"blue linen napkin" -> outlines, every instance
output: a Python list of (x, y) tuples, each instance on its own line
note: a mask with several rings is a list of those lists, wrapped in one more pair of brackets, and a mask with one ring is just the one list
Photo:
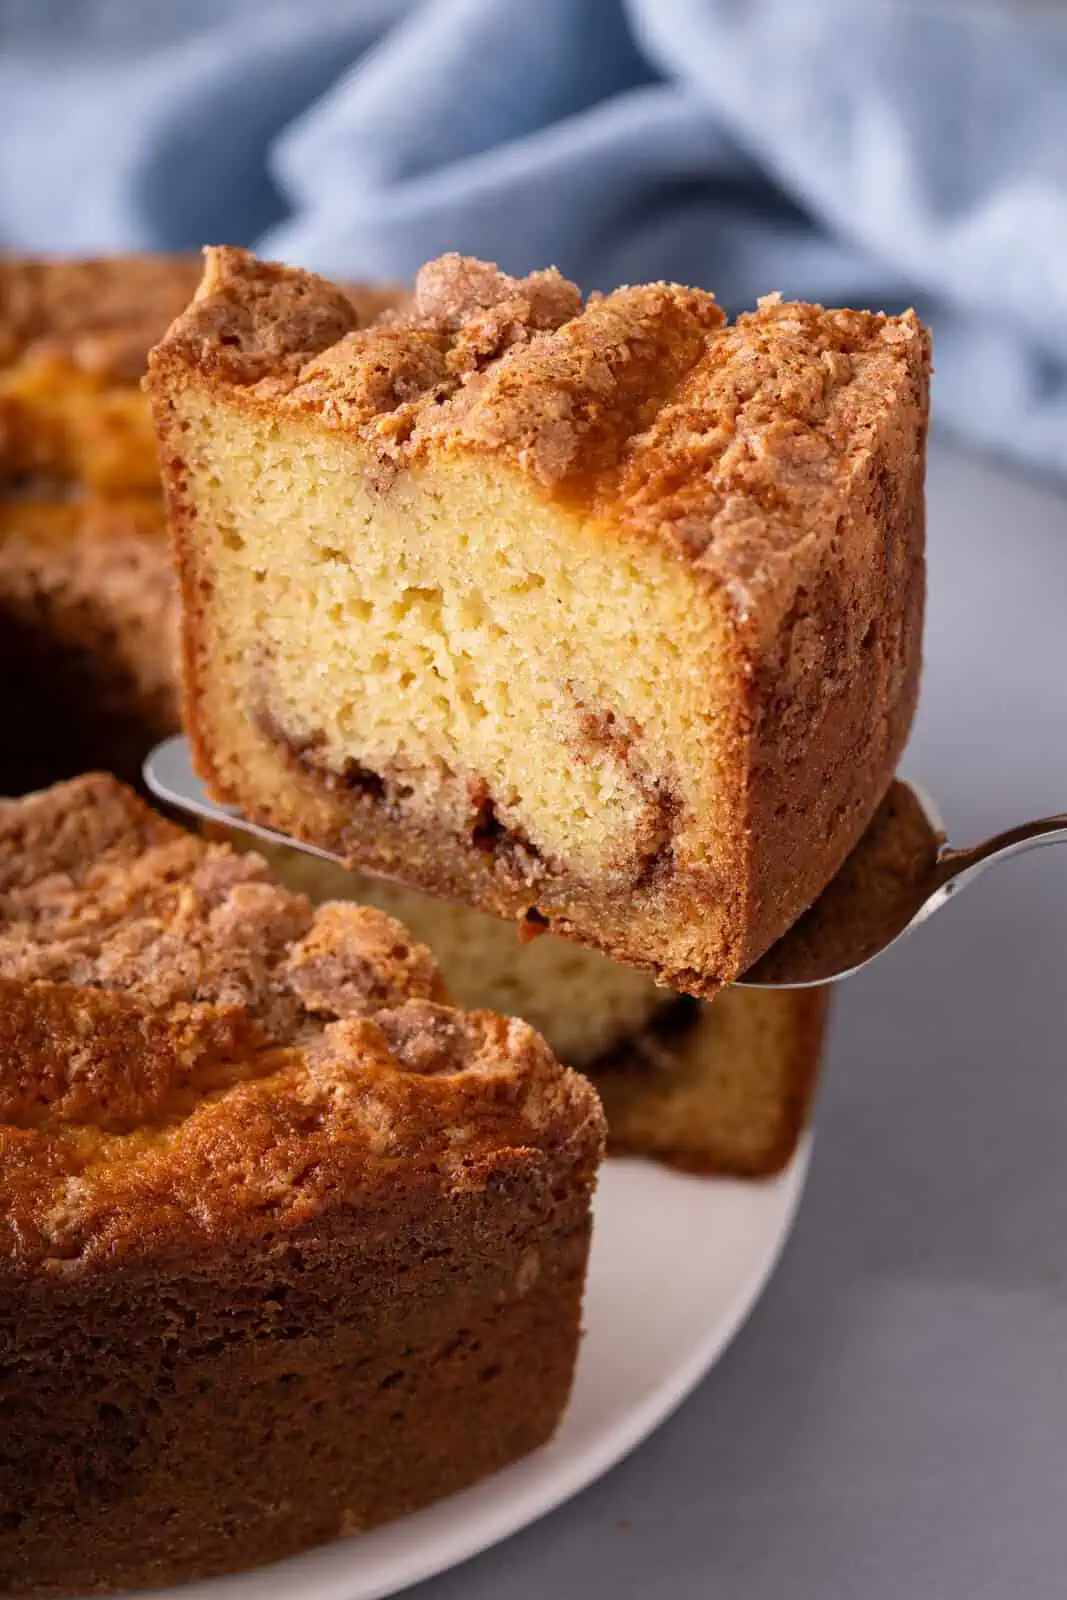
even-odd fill
[(791, 296), (896, 309), (913, 302), (935, 325), (939, 417), (975, 442), (1067, 476), (1067, 15), (1058, 5), (989, 0), (433, 0), (4, 0), (0, 7), (0, 249), (63, 252), (192, 247), (205, 240), (239, 242), (336, 275), (407, 276), (427, 257), (452, 248), (485, 256), (518, 273), (552, 261), (588, 289), (661, 276), (708, 286), (734, 311), (773, 287)]

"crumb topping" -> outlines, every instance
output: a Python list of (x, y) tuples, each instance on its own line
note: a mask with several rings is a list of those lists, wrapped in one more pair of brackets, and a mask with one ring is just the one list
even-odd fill
[(14, 259), (0, 261), (0, 366), (22, 359), (38, 362), (60, 361), (96, 376), (136, 382), (143, 372), (149, 347), (189, 301), (201, 273), (196, 257), (148, 256), (77, 261)]
[(207, 270), (196, 300), (150, 359), (150, 373), (177, 363), (243, 389), (254, 402), (298, 413), (313, 412), (335, 427), (361, 431), (386, 465), (396, 466), (430, 448), (458, 447), (511, 452), (546, 487), (575, 485), (615, 464), (629, 436), (647, 424), (655, 410), (703, 352), (705, 335), (724, 321), (712, 295), (665, 284), (623, 289), (584, 305), (579, 291), (553, 268), (516, 280), (490, 264), (450, 254), (428, 264), (418, 274), (411, 306), (371, 327), (357, 331), (338, 290), (312, 275), (260, 262), (243, 250), (209, 250)]
[[(540, 331), (553, 331), (579, 314), (583, 306), (580, 291), (554, 268), (538, 271), (521, 280), (510, 276), (491, 264), (450, 253), (425, 264), (416, 275), (411, 320), (455, 337), (458, 348), (469, 356), (491, 358)], [(465, 356), (456, 366), (464, 367), (469, 363)]]
[(930, 341), (913, 311), (898, 318), (782, 301), (770, 295), (707, 343), (707, 351), (643, 435), (633, 440), (618, 478), (608, 487), (614, 516), (668, 540), (686, 556), (751, 589), (773, 573), (777, 558), (794, 555), (797, 543), (825, 525), (820, 514), (846, 479), (855, 458), (875, 446), (874, 418), (906, 433), (924, 407)]
[[(57, 362), (102, 381), (135, 384), (143, 377), (149, 349), (185, 309), (199, 286), (204, 266), (199, 256), (146, 255), (77, 260), (18, 258), (0, 259), (0, 368), (20, 362), (46, 365)], [(401, 285), (344, 284), (342, 292), (360, 326), (406, 303), (411, 296)]]
[[(510, 1148), (551, 1147), (597, 1119), (589, 1090), (558, 1066), (540, 1037), (524, 1025), (449, 1007), (433, 956), (389, 915), (354, 903), (312, 904), (272, 882), (263, 860), (187, 834), (157, 815), (113, 779), (92, 775), (18, 801), (0, 801), (0, 1157), (10, 1178), (0, 1222), (14, 1260), (139, 1247), (153, 1228), (258, 1227), (263, 1219), (250, 1197), (269, 1170), (288, 1176), (270, 1184), (275, 1211), (294, 1217), (335, 1203), (379, 1161), (416, 1156), (443, 1171)], [(49, 1224), (58, 1185), (64, 1197), (62, 1229)]]
[(192, 303), (170, 328), (166, 343), (186, 361), (202, 364), (218, 378), (247, 385), (266, 377), (295, 373), (313, 355), (335, 344), (360, 326), (362, 318), (379, 314), (382, 300), (393, 299), (387, 290), (380, 293), (348, 292), (313, 275), (271, 263), (258, 262), (246, 252), (231, 246), (206, 250), (204, 273)]
[(847, 482), (857, 457), (893, 443), (876, 437), (876, 425), (910, 435), (925, 407), (930, 340), (913, 312), (897, 317), (787, 302), (772, 294), (730, 326), (710, 294), (668, 283), (625, 288), (587, 300), (552, 268), (518, 280), (483, 262), (450, 254), (422, 267), (409, 308), (356, 331), (336, 289), (312, 276), (258, 262), (244, 251), (210, 251), (207, 275), (180, 337), (173, 332), (153, 354), (150, 387), (177, 369), (241, 389), (245, 402), (356, 434), (374, 453), (387, 475), (436, 451), (492, 454), (527, 474), (543, 491), (569, 500), (599, 520), (655, 538), (737, 591), (744, 607), (763, 578), (772, 581), (780, 555), (796, 549)]

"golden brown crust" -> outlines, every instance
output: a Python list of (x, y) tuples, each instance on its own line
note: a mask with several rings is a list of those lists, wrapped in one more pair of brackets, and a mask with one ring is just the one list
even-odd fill
[[(750, 964), (810, 905), (857, 841), (889, 784), (910, 725), (918, 689), (923, 591), (923, 483), (930, 340), (918, 320), (768, 301), (728, 328), (710, 295), (668, 284), (621, 290), (581, 306), (575, 291), (550, 273), (519, 281), (451, 256), (422, 270), (411, 309), (374, 328), (334, 336), (335, 291), (306, 275), (273, 269), (232, 250), (219, 260), (201, 296), (151, 358), (148, 385), (155, 402), (185, 601), (186, 717), (199, 767), (216, 794), (275, 826), (389, 876), (578, 938), (689, 993), (707, 996)], [(718, 765), (728, 779), (717, 827), (730, 847), (687, 867), (674, 860), (671, 785), (661, 772), (655, 849), (631, 852), (640, 865), (625, 884), (590, 882), (504, 838), (494, 855), (443, 817), (439, 826), (404, 811), (383, 773), (361, 791), (316, 770), (302, 731), (273, 727), (257, 706), (256, 782), (214, 759), (209, 695), (212, 632), (204, 608), (210, 589), (172, 409), (189, 385), (239, 407), (356, 437), (380, 470), (381, 482), (419, 462), (483, 455), (525, 479), (533, 493), (574, 513), (597, 538), (654, 546), (689, 575), (693, 605), (723, 617), (730, 637), (722, 665), (736, 687), (729, 720), (719, 731)], [(701, 951), (694, 929), (708, 925), (715, 905), (717, 948)], [(269, 304), (266, 331), (251, 313)]]
[(265, 1233), (260, 1241), (145, 1262), (103, 1260), (92, 1274), (58, 1268), (47, 1280), (0, 1299), (0, 1373), (4, 1382), (5, 1447), (0, 1465), (5, 1537), (0, 1542), (0, 1591), (58, 1596), (174, 1583), (271, 1561), (325, 1540), (351, 1536), (470, 1484), (548, 1440), (565, 1406), (573, 1370), (588, 1237), (588, 1172), (529, 1150), (464, 1167), (463, 1180), (442, 1205), (439, 1182), (425, 1165), (403, 1164), (404, 1183), (358, 1192), (345, 1212)]
[(791, 1161), (808, 1118), (817, 1080), (828, 1009), (827, 991), (765, 991), (734, 989), (721, 994), (713, 1004), (685, 1001), (587, 1070), (602, 1099), (608, 1121), (608, 1152), (645, 1156), (694, 1174), (761, 1178), (776, 1175)]
[[(858, 435), (868, 444), (855, 455), (848, 493), (822, 525), (822, 535), (797, 550), (789, 586), (781, 586), (776, 625), (751, 623), (749, 720), (747, 725), (748, 813), (751, 838), (746, 918), (749, 931), (738, 970), (744, 971), (814, 902), (860, 840), (888, 790), (909, 734), (919, 695), (925, 598), (925, 453), (928, 387), (925, 368), (910, 361), (899, 371), (900, 387), (893, 403), (874, 406)], [(911, 354), (917, 364), (928, 347), (926, 337)]]
[[(199, 256), (145, 256), (71, 260), (0, 257), (0, 479), (50, 479), (81, 481), (103, 492), (150, 491), (158, 484), (154, 435), (139, 387), (150, 348), (186, 306), (202, 275)], [(344, 289), (353, 323), (367, 323), (406, 301), (408, 293), (401, 286), (354, 284)]]
[(150, 424), (136, 390), (149, 350), (194, 291), (199, 267), (194, 257), (128, 257), (77, 261), (0, 258), (0, 479), (47, 477), (83, 480), (103, 490), (152, 489), (158, 479)]
[(148, 350), (193, 295), (201, 272), (197, 256), (131, 256), (75, 260), (0, 258), (0, 366), (11, 366), (20, 361), (54, 362), (99, 377), (136, 383), (143, 372)]
[(787, 937), (772, 947), (747, 976), (757, 982), (816, 982), (829, 972), (844, 971), (881, 951), (911, 920), (920, 901), (933, 888), (944, 835), (933, 826), (915, 792), (905, 783), (894, 781), (856, 849), (814, 905), (792, 926)]
[[(270, 373), (297, 370), (314, 352), (334, 344), (359, 324), (355, 309), (342, 290), (319, 278), (273, 263), (255, 263), (255, 270), (242, 270), (248, 254), (228, 246), (205, 251), (204, 274), (191, 305), (170, 327), (165, 341), (180, 361), (196, 365), (224, 381), (247, 385)], [(232, 293), (239, 273), (242, 293)]]
[(152, 493), (158, 486), (158, 468), (150, 420), (137, 389), (122, 381), (113, 381), (50, 361), (23, 364), (0, 374), (0, 482), (47, 491), (54, 485), (83, 484), (91, 490), (102, 494)]
[[(0, 258), (0, 368), (26, 362), (61, 365), (67, 369), (136, 385), (143, 375), (149, 350), (184, 309), (200, 284), (203, 268), (201, 256), (144, 255), (90, 259)], [(343, 290), (361, 324), (405, 304), (409, 293), (402, 285), (350, 283)]]
[(429, 448), (481, 449), (513, 456), (544, 486), (588, 495), (588, 486), (617, 465), (624, 449), (703, 352), (706, 333), (724, 321), (711, 295), (664, 283), (621, 290), (583, 306), (578, 290), (551, 269), (518, 281), (484, 263), (448, 255), (420, 270), (410, 308), (358, 332), (340, 290), (313, 275), (261, 262), (242, 250), (209, 250), (205, 277), (196, 298), (151, 357), (150, 371), (197, 371), (205, 379), (249, 390), (249, 400), (293, 414), (312, 412), (331, 426), (359, 432), (380, 454), (383, 466), (412, 459)]
[(351, 904), (320, 908), (272, 884), (261, 861), (188, 836), (158, 818), (113, 780), (93, 776), (0, 807), (0, 978), (4, 989), (0, 1041), (0, 1134), (5, 1160), (3, 1277), (34, 1275), (60, 1260), (81, 1264), (253, 1237), (263, 1230), (332, 1215), (358, 1191), (393, 1182), (398, 1160), (434, 1171), (444, 1193), (463, 1180), (463, 1168), (517, 1150), (595, 1149), (600, 1113), (582, 1080), (561, 1070), (532, 1029), (484, 1013), (464, 1015), (443, 1005), (435, 964), (391, 917)]

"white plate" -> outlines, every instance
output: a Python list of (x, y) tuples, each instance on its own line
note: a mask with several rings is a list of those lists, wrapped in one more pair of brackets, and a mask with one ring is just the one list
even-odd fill
[(471, 1557), (557, 1507), (621, 1460), (676, 1408), (718, 1358), (757, 1301), (788, 1235), (805, 1178), (810, 1148), (806, 1140), (788, 1170), (772, 1183), (746, 1183), (685, 1177), (641, 1161), (611, 1160), (601, 1175), (585, 1313), (586, 1332), (570, 1408), (552, 1443), (483, 1483), (410, 1517), (354, 1540), (329, 1545), (250, 1573), (159, 1591), (178, 1600), (360, 1600), (378, 1600)]

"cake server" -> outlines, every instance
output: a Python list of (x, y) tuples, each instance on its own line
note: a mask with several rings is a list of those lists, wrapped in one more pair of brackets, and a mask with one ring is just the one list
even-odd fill
[[(990, 866), (1038, 847), (1067, 840), (1067, 813), (1026, 822), (968, 848), (949, 847), (934, 804), (917, 785), (897, 780), (875, 821), (816, 904), (736, 983), (755, 988), (808, 988), (839, 981), (861, 970), (934, 914)], [(288, 846), (344, 866), (342, 858), (247, 820), (238, 809), (213, 802), (193, 769), (187, 738), (179, 734), (156, 746), (144, 764), (145, 781), (155, 797), (183, 811), (279, 845)]]

